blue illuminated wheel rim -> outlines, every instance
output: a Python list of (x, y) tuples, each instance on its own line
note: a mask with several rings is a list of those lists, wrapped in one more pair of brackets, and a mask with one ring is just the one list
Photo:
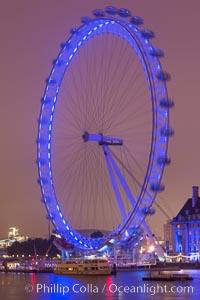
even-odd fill
[[(171, 161), (167, 156), (168, 138), (174, 133), (169, 127), (169, 110), (173, 103), (168, 97), (165, 81), (169, 79), (169, 75), (162, 70), (159, 58), (164, 55), (162, 51), (153, 47), (149, 40), (155, 35), (149, 30), (140, 30), (139, 26), (144, 22), (141, 18), (131, 15), (130, 11), (123, 9), (119, 10), (113, 7), (108, 7), (104, 10), (94, 10), (94, 18), (82, 17), (82, 25), (77, 29), (72, 29), (70, 38), (61, 46), (61, 50), (53, 65), (42, 100), (37, 139), (39, 180), (42, 193), (42, 198), (48, 213), (48, 217), (54, 225), (56, 231), (67, 241), (84, 250), (93, 250), (101, 248), (112, 236), (123, 233), (130, 227), (136, 230), (141, 224), (147, 215), (151, 214), (151, 207), (154, 201), (156, 194), (164, 188), (161, 181), (165, 165)], [(98, 218), (105, 219), (106, 226), (106, 214), (111, 211), (108, 219), (112, 218), (117, 208), (112, 199), (102, 156), (103, 152), (99, 145), (88, 145), (80, 138), (87, 130), (108, 134), (112, 128), (112, 134), (123, 136), (124, 142), (124, 149), (115, 147), (112, 153), (122, 173), (128, 172), (127, 181), (133, 186), (137, 186), (132, 191), (136, 200), (134, 207), (127, 204), (127, 217), (120, 221), (120, 212), (116, 212), (116, 220), (119, 219), (106, 236), (95, 238), (88, 237), (78, 229), (78, 221), (82, 218), (89, 222), (93, 215), (94, 223)], [(143, 115), (143, 124), (139, 131), (135, 134), (138, 115), (140, 120)], [(136, 64), (136, 68), (130, 76), (128, 72)], [(137, 90), (137, 99), (130, 101), (133, 96)], [(125, 66), (120, 65), (124, 56)], [(142, 152), (146, 157), (142, 163)], [(128, 166), (132, 160), (135, 166)], [(147, 136), (142, 138), (143, 130)], [(133, 102), (137, 108), (136, 114)], [(79, 215), (73, 212), (79, 210)], [(141, 92), (145, 84), (145, 91)], [(62, 201), (68, 204), (65, 207)], [(120, 89), (124, 91), (121, 96)], [(101, 210), (100, 203), (104, 206)], [(134, 61), (131, 56), (133, 52)]]

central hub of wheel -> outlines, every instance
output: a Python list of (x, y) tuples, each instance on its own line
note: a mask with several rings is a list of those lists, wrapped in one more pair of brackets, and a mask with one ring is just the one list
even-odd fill
[(86, 131), (82, 136), (84, 142), (92, 141), (100, 143), (98, 144), (101, 145), (123, 145), (123, 140), (119, 138), (116, 138), (108, 136), (104, 136), (104, 135), (100, 133), (101, 134), (95, 134), (89, 133)]

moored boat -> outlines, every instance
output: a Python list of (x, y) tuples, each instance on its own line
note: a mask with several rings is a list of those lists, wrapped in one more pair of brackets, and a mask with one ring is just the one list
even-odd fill
[(55, 274), (64, 275), (68, 275), (72, 274), (79, 275), (77, 274), (88, 275), (107, 275), (111, 274), (112, 270), (111, 266), (108, 260), (100, 258), (101, 259), (95, 259), (65, 260), (57, 263), (55, 270), (54, 268), (54, 272)]
[(180, 281), (193, 280), (193, 277), (189, 276), (189, 274), (177, 273), (171, 273), (167, 274), (163, 273), (160, 273), (156, 274), (153, 275), (151, 273), (150, 276), (144, 277), (143, 276), (142, 280), (151, 281)]

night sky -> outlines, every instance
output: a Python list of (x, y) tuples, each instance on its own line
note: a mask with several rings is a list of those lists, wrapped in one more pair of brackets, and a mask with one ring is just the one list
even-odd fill
[[(199, 15), (200, 5), (198, 0), (175, 0), (162, 1), (156, 0), (98, 1), (88, 0), (84, 1), (76, 0), (34, 0), (1, 1), (0, 20), (1, 53), (0, 60), (1, 71), (0, 76), (1, 87), (0, 132), (1, 139), (0, 156), (0, 199), (1, 203), (0, 216), (0, 237), (7, 237), (8, 227), (17, 226), (23, 234), (30, 236), (46, 236), (48, 232), (47, 227), (46, 212), (40, 200), (41, 196), (40, 189), (37, 183), (36, 148), (37, 128), (41, 102), (40, 102), (45, 86), (45, 80), (49, 75), (52, 65), (52, 60), (57, 56), (60, 44), (68, 38), (70, 28), (80, 26), (80, 16), (90, 15), (94, 8), (103, 8), (108, 5), (113, 5), (117, 7), (125, 7), (144, 19), (146, 28), (153, 30), (156, 36), (153, 45), (164, 50), (165, 58), (161, 61), (163, 68), (171, 74), (172, 79), (168, 84), (169, 97), (174, 100), (175, 106), (170, 116), (171, 127), (175, 128), (175, 136), (170, 140), (169, 153), (173, 163), (165, 169), (163, 181), (166, 190), (155, 200), (166, 210), (170, 217), (175, 216), (191, 194), (191, 187), (195, 185), (200, 186), (200, 166), (199, 111), (200, 107), (199, 98), (200, 43), (199, 34), (200, 28)], [(150, 221), (152, 231), (158, 234), (162, 234), (162, 224), (167, 220), (159, 211)]]

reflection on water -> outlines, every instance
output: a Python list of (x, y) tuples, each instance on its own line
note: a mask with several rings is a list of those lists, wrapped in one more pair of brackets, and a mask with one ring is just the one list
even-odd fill
[(126, 272), (118, 272), (117, 275), (107, 276), (80, 276), (63, 276), (52, 274), (30, 274), (0, 273), (0, 291), (1, 299), (10, 300), (57, 300), (70, 299), (74, 300), (83, 299), (109, 300), (116, 299), (120, 300), (129, 299), (153, 299), (166, 300), (177, 299), (184, 300), (199, 299), (200, 289), (200, 271), (194, 270), (196, 271), (188, 271), (194, 279), (193, 281), (173, 282), (146, 282), (142, 280), (142, 277), (147, 274), (141, 271), (139, 272), (130, 271)]

